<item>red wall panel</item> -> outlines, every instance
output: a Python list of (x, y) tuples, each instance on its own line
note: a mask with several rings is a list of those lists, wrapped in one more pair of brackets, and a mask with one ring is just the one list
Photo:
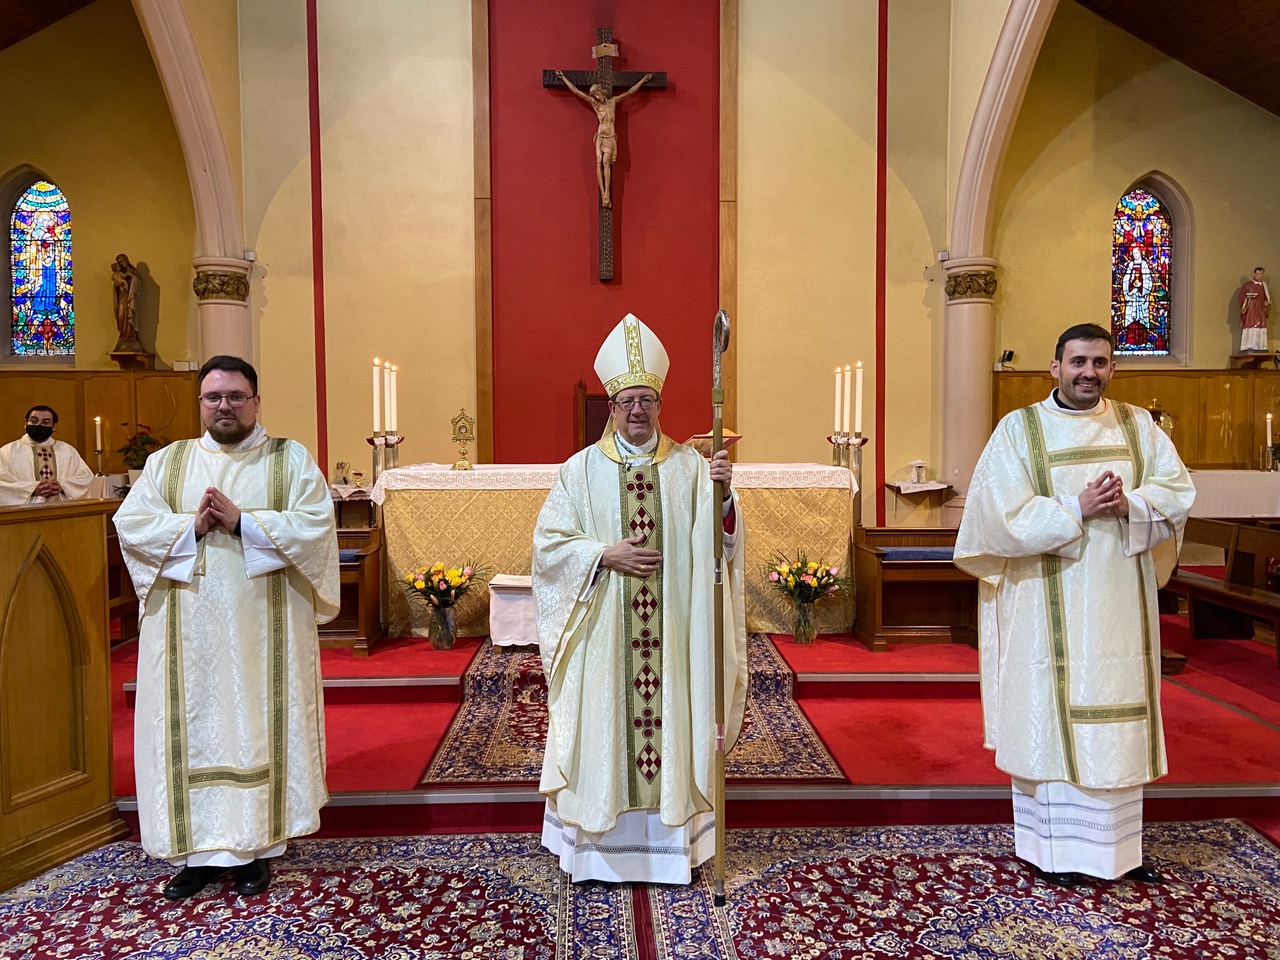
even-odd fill
[[(579, 377), (600, 390), (591, 365), (602, 339), (627, 312), (635, 313), (661, 337), (672, 360), (661, 420), (664, 431), (679, 440), (710, 427), (711, 332), (718, 291), (719, 0), (490, 0), (490, 57), (495, 453), (498, 462), (556, 462), (573, 450), (573, 390)], [(596, 188), (592, 137), (598, 122), (589, 107), (566, 90), (541, 87), (542, 69), (591, 69), (596, 27), (611, 26), (620, 49), (614, 71), (668, 71), (666, 91), (642, 91), (618, 105), (619, 156), (614, 166), (615, 281), (601, 284), (596, 275)]]

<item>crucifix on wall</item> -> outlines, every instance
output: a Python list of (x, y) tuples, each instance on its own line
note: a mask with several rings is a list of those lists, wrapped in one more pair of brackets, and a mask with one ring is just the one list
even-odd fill
[(666, 89), (666, 73), (613, 72), (612, 59), (618, 55), (618, 45), (612, 41), (612, 28), (597, 28), (597, 45), (591, 50), (597, 61), (597, 69), (593, 71), (564, 71), (552, 69), (543, 71), (543, 87), (564, 86), (591, 106), (598, 119), (598, 127), (593, 139), (598, 191), (598, 229), (599, 279), (603, 282), (612, 281), (614, 260), (612, 166), (617, 156), (616, 112), (618, 102), (642, 89)]

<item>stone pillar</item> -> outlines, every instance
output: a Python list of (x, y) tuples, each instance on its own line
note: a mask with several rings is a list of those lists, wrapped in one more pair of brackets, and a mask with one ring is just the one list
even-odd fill
[(253, 351), (251, 321), (248, 302), (250, 262), (242, 259), (222, 257), (197, 257), (192, 261), (197, 272), (192, 287), (198, 301), (200, 342), (199, 355), (201, 363), (213, 356), (223, 354), (241, 357), (251, 361)]
[(974, 469), (991, 432), (992, 373), (996, 359), (994, 330), (995, 326), (994, 297), (997, 285), (995, 274), (997, 260), (987, 257), (964, 257), (945, 261), (946, 299), (944, 318), (943, 420), (946, 425), (942, 439), (942, 480), (955, 488), (956, 496), (943, 505), (942, 522), (948, 526), (958, 526), (966, 491)]

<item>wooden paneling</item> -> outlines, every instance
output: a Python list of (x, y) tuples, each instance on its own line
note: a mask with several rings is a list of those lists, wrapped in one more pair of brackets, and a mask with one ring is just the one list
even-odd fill
[(195, 372), (57, 371), (7, 371), (0, 379), (0, 444), (21, 436), (24, 412), (35, 404), (46, 404), (58, 411), (59, 421), (55, 437), (74, 446), (91, 468), (95, 469), (93, 416), (102, 416), (104, 431), (104, 471), (111, 474), (125, 470), (117, 450), (141, 423), (166, 442), (195, 436), (201, 433)]
[(111, 753), (111, 710), (109, 689), (106, 525), (116, 503), (96, 501), (0, 509), (0, 890), (128, 833), (113, 804)]
[[(1265, 439), (1265, 414), (1270, 411), (1278, 418), (1274, 438), (1280, 443), (1280, 370), (1149, 370), (1116, 372), (1107, 394), (1109, 398), (1146, 407), (1154, 400), (1176, 420), (1172, 439), (1184, 461), (1191, 468), (1256, 468)], [(1044, 399), (1055, 384), (1047, 373), (993, 373), (993, 423), (1012, 410)]]

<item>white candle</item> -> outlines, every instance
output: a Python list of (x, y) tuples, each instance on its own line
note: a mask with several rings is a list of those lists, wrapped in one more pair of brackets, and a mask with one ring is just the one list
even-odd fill
[(100, 416), (95, 416), (95, 452), (99, 453), (103, 451), (103, 443), (102, 424)]
[(390, 435), (393, 431), (391, 408), (391, 363), (388, 361), (384, 361), (383, 368), (383, 386), (384, 420), (386, 427), (386, 432)]
[(842, 370), (838, 365), (835, 369), (835, 374), (834, 383), (835, 387), (833, 417), (833, 436), (839, 433), (840, 429), (841, 392), (842, 386), (841, 374)]
[(381, 380), (382, 372), (380, 359), (376, 356), (373, 360), (373, 379), (372, 383), (373, 395), (373, 431), (376, 436), (382, 430), (382, 407)]
[(392, 364), (390, 370), (389, 432), (398, 436), (398, 365)]
[(863, 363), (858, 360), (855, 371), (855, 406), (854, 433), (861, 436), (862, 430), (863, 408)]
[(1269, 447), (1273, 444), (1272, 435), (1272, 429), (1273, 415), (1267, 412), (1266, 416), (1267, 446)]
[(852, 382), (850, 373), (851, 369), (846, 363), (843, 370), (844, 387), (843, 394), (842, 429), (846, 434), (850, 432), (850, 410)]

